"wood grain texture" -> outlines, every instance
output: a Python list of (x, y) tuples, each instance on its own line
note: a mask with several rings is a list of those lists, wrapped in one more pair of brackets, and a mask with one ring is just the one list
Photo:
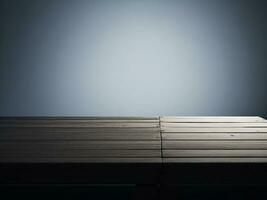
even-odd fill
[(244, 116), (238, 116), (240, 117), (232, 116), (215, 116), (217, 117), (211, 116), (192, 117), (188, 117), (170, 116), (164, 116), (160, 118), (161, 123), (162, 122), (172, 122), (176, 123), (180, 122), (189, 123), (197, 123), (202, 122), (200, 123), (209, 122), (207, 123), (214, 122), (223, 122), (227, 123), (244, 122), (250, 123), (255, 122), (266, 122), (266, 120), (264, 118), (260, 117), (248, 116), (250, 117)]
[(219, 158), (215, 157), (209, 158), (199, 158), (193, 157), (195, 158), (189, 157), (191, 158), (163, 158), (163, 163), (265, 163), (267, 162), (267, 158), (260, 158), (256, 157), (252, 158), (235, 158), (229, 157)]
[(23, 150), (30, 149), (28, 150), (48, 149), (52, 149), (56, 150), (63, 149), (73, 149), (71, 150), (78, 149), (117, 149), (121, 150), (126, 149), (140, 149), (144, 150), (149, 149), (156, 149), (160, 150), (160, 141), (127, 141), (125, 138), (125, 141), (70, 141), (52, 141), (54, 140), (46, 141), (18, 141), (8, 142), (4, 141), (4, 142), (0, 141), (0, 151), (6, 150), (10, 150), (14, 149)]
[(13, 132), (5, 132), (0, 134), (0, 141), (57, 141), (55, 140), (64, 141), (75, 141), (79, 140), (86, 141), (107, 141), (111, 140), (118, 141), (123, 141), (127, 140), (128, 141), (132, 140), (143, 141), (149, 140), (150, 141), (159, 141), (160, 139), (160, 133), (158, 132), (145, 132), (141, 133), (137, 132), (122, 132), (124, 133), (116, 132), (94, 132), (90, 133), (86, 132), (41, 132), (36, 131), (32, 132), (26, 132), (22, 134), (23, 133)]
[(18, 117), (12, 117), (14, 116), (5, 117), (1, 116), (3, 117), (0, 117), (0, 120), (19, 120), (17, 121), (26, 120), (32, 120), (30, 121), (37, 120), (93, 120), (106, 121), (104, 120), (113, 121), (131, 121), (131, 122), (136, 120), (143, 121), (143, 120), (147, 121), (154, 120), (158, 121), (159, 119), (159, 117), (143, 117), (137, 116), (139, 117), (133, 116), (70, 116), (66, 117), (62, 116), (32, 116), (22, 117), (24, 116)]
[(220, 150), (229, 149), (248, 149), (246, 150), (253, 149), (267, 149), (267, 141), (163, 141), (162, 148), (165, 149), (200, 149), (198, 150), (205, 149), (222, 149)]
[(265, 119), (258, 117), (164, 117), (160, 119), (161, 123), (162, 141), (162, 153), (164, 163), (195, 163), (202, 162), (206, 163), (221, 162), (266, 162), (267, 154), (267, 124)]
[(136, 162), (140, 163), (159, 162), (164, 161), (164, 163), (201, 162), (236, 162), (259, 162), (266, 162), (267, 148), (267, 121), (260, 117), (150, 117), (146, 118), (140, 117), (45, 117), (6, 117), (8, 118), (0, 117), (0, 163), (4, 162), (68, 162), (72, 163), (79, 162), (93, 163), (118, 162)]
[(0, 124), (0, 127), (74, 127), (81, 128), (85, 127), (92, 128), (146, 128), (144, 127), (151, 128), (156, 128), (160, 125), (156, 122), (147, 122), (149, 123), (137, 122), (134, 123), (132, 122), (91, 122), (88, 120), (81, 121), (69, 120), (46, 120), (40, 121), (42, 120), (34, 121), (29, 121), (23, 120), (25, 121), (10, 122), (10, 121), (3, 123)]
[(267, 128), (237, 128), (233, 127), (219, 128), (212, 128), (214, 127), (208, 128), (197, 127), (191, 128), (170, 128), (162, 127), (161, 130), (164, 133), (176, 133), (185, 132), (189, 132), (193, 133), (196, 132), (203, 133), (201, 132), (212, 133), (217, 133), (215, 132), (222, 133), (243, 133), (248, 132), (263, 133), (267, 133)]
[(0, 163), (3, 162), (61, 162), (98, 162), (102, 163), (107, 162), (145, 162), (145, 163), (161, 161), (161, 148), (159, 118), (127, 117), (102, 117), (80, 117), (76, 118), (62, 117), (14, 118), (0, 118)]
[(158, 128), (139, 128), (141, 127), (133, 128), (93, 128), (75, 127), (77, 128), (69, 127), (19, 127), (0, 127), (1, 131), (1, 133), (10, 135), (14, 134), (20, 136), (18, 135), (30, 134), (28, 133), (35, 134), (50, 133), (57, 134), (72, 133), (70, 134), (82, 133), (86, 134), (97, 133), (115, 133), (122, 134), (131, 133), (152, 134), (159, 134), (160, 129)]
[(243, 140), (254, 141), (261, 140), (259, 141), (267, 140), (267, 134), (265, 133), (192, 133), (188, 132), (190, 133), (168, 133), (162, 134), (163, 141), (164, 140), (168, 140), (173, 141), (177, 140), (181, 141), (188, 140), (204, 141), (215, 140), (213, 141), (222, 140), (234, 140), (232, 141), (239, 140)]
[(267, 159), (267, 150), (260, 150), (256, 149), (258, 150), (167, 150), (163, 152), (163, 157), (182, 157), (180, 158), (187, 157), (191, 158), (200, 157), (208, 157), (212, 158), (223, 157), (235, 157), (239, 158), (246, 157), (248, 158), (253, 157), (266, 157)]
[(44, 149), (26, 150), (22, 150), (16, 149), (12, 151), (2, 151), (5, 153), (0, 156), (0, 158), (11, 158), (11, 157), (15, 159), (20, 158), (42, 158), (40, 157), (47, 158), (107, 158), (109, 157), (118, 158), (125, 157), (123, 158), (133, 157), (138, 158), (151, 157), (160, 157), (160, 151), (154, 150), (123, 150), (102, 150), (104, 149), (98, 150), (76, 149), (56, 149), (58, 150), (50, 149)]
[(130, 157), (126, 156), (128, 157), (15, 157), (17, 158), (11, 157), (2, 157), (1, 159), (1, 163), (45, 163), (43, 164), (52, 163), (67, 163), (65, 164), (74, 163), (91, 164), (91, 163), (95, 164), (96, 163), (104, 163), (102, 164), (109, 163), (116, 163), (114, 164), (123, 163), (148, 163), (146, 164), (154, 163), (159, 164), (157, 163), (162, 163), (162, 158), (160, 157)]
[(233, 127), (238, 128), (253, 128), (262, 127), (266, 128), (267, 126), (267, 122), (255, 123), (234, 123), (206, 123), (208, 122), (200, 123), (171, 123), (167, 122), (162, 124), (162, 127), (167, 128), (189, 128), (187, 127), (194, 128), (229, 128)]

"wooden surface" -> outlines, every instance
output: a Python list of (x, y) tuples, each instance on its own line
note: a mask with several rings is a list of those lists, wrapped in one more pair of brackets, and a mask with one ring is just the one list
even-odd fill
[(0, 117), (0, 163), (117, 163), (200, 163), (220, 163), (267, 162), (267, 121), (260, 117), (146, 117), (37, 117)]
[(127, 117), (79, 117), (75, 118), (71, 117), (60, 117), (30, 118), (25, 117), (21, 118), (0, 118), (0, 163), (65, 163), (63, 162), (74, 163), (159, 163), (162, 161), (161, 154), (161, 146), (160, 135), (159, 118)]
[(160, 117), (162, 140), (162, 154), (164, 163), (235, 163), (267, 162), (267, 121), (260, 117)]

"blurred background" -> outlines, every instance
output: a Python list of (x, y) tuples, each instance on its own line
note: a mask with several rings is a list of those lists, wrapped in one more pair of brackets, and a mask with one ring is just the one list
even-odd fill
[(190, 115), (259, 115), (267, 118), (267, 37), (267, 1), (253, 0), (139, 0), (71, 0), (0, 0), (0, 116), (115, 116)]

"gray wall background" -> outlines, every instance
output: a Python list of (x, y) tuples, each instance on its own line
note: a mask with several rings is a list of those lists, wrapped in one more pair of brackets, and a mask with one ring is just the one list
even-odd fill
[(259, 115), (267, 117), (267, 88), (267, 1), (223, 0), (137, 0), (133, 1), (121, 0), (91, 1), (75, 0), (71, 1), (63, 0), (5, 0), (0, 2), (0, 116), (7, 116), (84, 116), (91, 115), (95, 116), (174, 115)]

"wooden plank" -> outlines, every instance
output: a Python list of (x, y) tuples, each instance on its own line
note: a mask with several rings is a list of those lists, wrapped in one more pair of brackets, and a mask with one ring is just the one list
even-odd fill
[(21, 158), (28, 157), (33, 157), (60, 158), (65, 158), (63, 157), (70, 158), (83, 158), (116, 157), (140, 157), (138, 158), (145, 157), (161, 157), (161, 151), (159, 150), (107, 150), (99, 149), (101, 150), (75, 149), (57, 149), (53, 150), (49, 149), (43, 149), (25, 150), (21, 150), (17, 149), (13, 151), (5, 151), (0, 154), (0, 163), (2, 160), (2, 158), (9, 158), (13, 157), (16, 158), (23, 157)]
[(162, 141), (162, 148), (165, 149), (197, 149), (201, 150), (210, 149), (245, 149), (243, 150), (250, 149), (267, 149), (267, 141)]
[(233, 127), (229, 128), (168, 128), (162, 127), (161, 131), (165, 133), (179, 133), (184, 132), (182, 133), (189, 132), (193, 133), (195, 132), (199, 132), (214, 133), (218, 132), (225, 133), (231, 133), (236, 132), (234, 133), (246, 132), (250, 132), (267, 133), (267, 128), (237, 128)]
[(148, 157), (144, 158), (132, 157), (112, 158), (105, 158), (107, 157), (99, 158), (79, 157), (70, 157), (72, 158), (64, 157), (21, 157), (15, 158), (10, 157), (6, 157), (4, 158), (0, 158), (0, 162), (3, 163), (161, 163), (162, 159), (159, 157)]
[(160, 134), (159, 132), (143, 133), (138, 133), (132, 132), (134, 133), (129, 132), (123, 133), (107, 133), (103, 132), (97, 133), (82, 133), (78, 132), (74, 133), (70, 132), (58, 132), (54, 133), (46, 132), (27, 132), (23, 134), (18, 132), (19, 133), (9, 133), (5, 132), (0, 134), (0, 141), (3, 140), (7, 141), (18, 140), (22, 141), (29, 140), (48, 140), (46, 141), (55, 140), (59, 140), (63, 141), (70, 140), (74, 141), (77, 140), (81, 140), (85, 141), (88, 140), (92, 141), (97, 140), (124, 140), (122, 141), (129, 140), (138, 140), (142, 141), (149, 140), (160, 140)]
[(163, 158), (163, 163), (265, 163), (267, 162), (267, 158), (229, 158), (231, 157), (223, 158), (218, 158), (215, 157), (211, 158)]
[(0, 120), (106, 120), (111, 121), (116, 120), (121, 120), (125, 121), (130, 120), (130, 121), (135, 120), (159, 120), (159, 117), (152, 116), (148, 117), (126, 116), (87, 116), (6, 116), (4, 117), (0, 117)]
[(267, 134), (265, 133), (164, 133), (166, 134), (162, 134), (162, 139), (165, 140), (209, 140), (267, 140)]
[(87, 121), (83, 122), (79, 121), (74, 121), (66, 120), (60, 121), (56, 120), (56, 121), (51, 120), (49, 121), (28, 121), (22, 122), (24, 121), (19, 121), (15, 123), (7, 122), (0, 121), (0, 127), (75, 127), (80, 128), (84, 127), (93, 128), (157, 128), (159, 127), (159, 123), (135, 123), (129, 122), (131, 123), (117, 122), (109, 123), (103, 122), (105, 123), (100, 122), (92, 123), (93, 122), (88, 123)]
[(163, 156), (164, 158), (171, 157), (175, 157), (179, 158), (179, 157), (183, 158), (184, 157), (192, 157), (190, 158), (199, 157), (266, 157), (267, 159), (267, 150), (164, 150), (163, 152)]
[(129, 133), (146, 133), (150, 134), (155, 133), (159, 133), (161, 129), (157, 128), (116, 128), (112, 127), (106, 128), (101, 128), (75, 127), (0, 127), (1, 134), (2, 133), (7, 133), (11, 134), (14, 133), (23, 134), (36, 132), (45, 133), (89, 133), (87, 134), (94, 133), (122, 133), (120, 134)]
[(187, 123), (210, 122), (225, 122), (229, 123), (242, 122), (248, 122), (246, 123), (255, 122), (266, 122), (266, 120), (264, 118), (251, 116), (237, 116), (239, 117), (233, 116), (207, 116), (193, 117), (187, 116), (189, 117), (170, 116), (162, 116), (164, 117), (160, 117), (160, 121), (163, 122), (183, 122)]
[(12, 142), (0, 141), (0, 149), (1, 151), (5, 150), (9, 150), (9, 151), (17, 149), (23, 150), (24, 149), (160, 149), (161, 147), (161, 142), (159, 141), (37, 141), (33, 142), (27, 141), (20, 141), (18, 142), (14, 141)]
[(267, 122), (255, 123), (208, 123), (204, 122), (206, 123), (161, 123), (161, 127), (168, 128), (186, 128), (190, 127), (195, 128), (217, 128), (238, 127), (236, 128), (249, 127), (251, 128), (256, 127), (267, 127)]

